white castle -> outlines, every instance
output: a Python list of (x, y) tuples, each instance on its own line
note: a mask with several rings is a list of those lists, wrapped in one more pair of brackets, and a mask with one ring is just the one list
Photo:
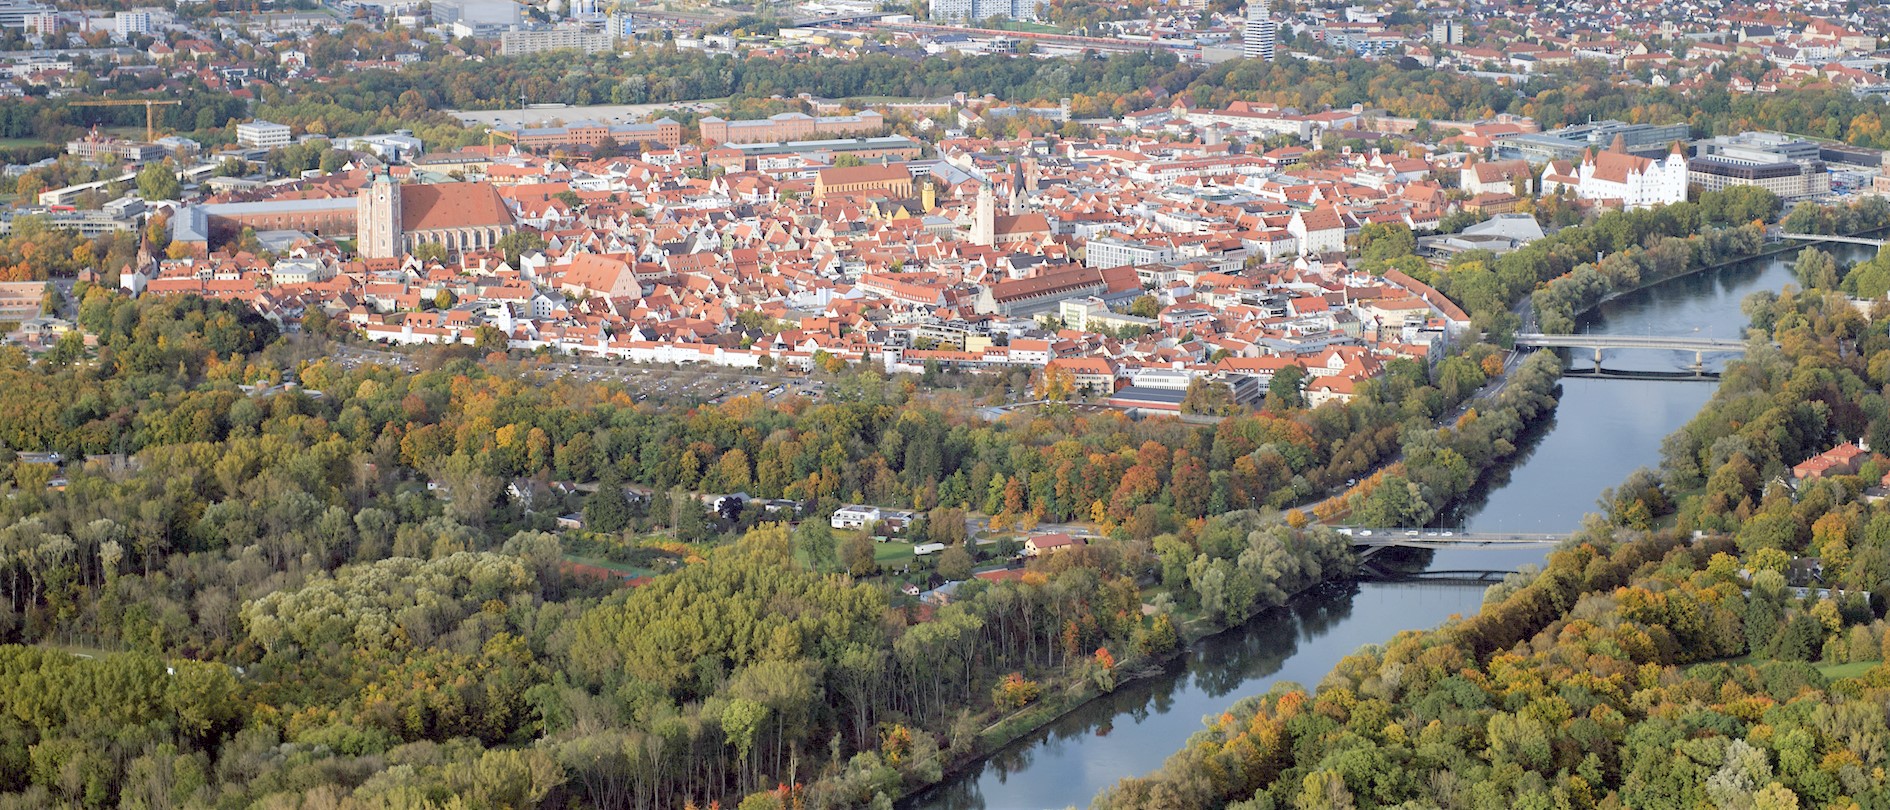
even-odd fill
[(1627, 153), (1621, 139), (1617, 138), (1607, 151), (1587, 152), (1579, 166), (1571, 167), (1565, 160), (1552, 163), (1542, 178), (1542, 193), (1552, 193), (1562, 187), (1569, 187), (1583, 200), (1618, 200), (1624, 208), (1643, 208), (1681, 202), (1687, 198), (1688, 176), (1688, 160), (1682, 146), (1676, 142), (1666, 159), (1638, 157)]

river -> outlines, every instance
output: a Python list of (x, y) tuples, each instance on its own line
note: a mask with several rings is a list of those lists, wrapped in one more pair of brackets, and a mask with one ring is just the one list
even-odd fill
[[(1402, 630), (1432, 628), (1453, 615), (1476, 612), (1485, 586), (1477, 583), (1359, 581), (1328, 584), (1220, 635), (1200, 641), (1163, 675), (1126, 686), (1013, 743), (993, 756), (900, 805), (909, 810), (1027, 810), (1086, 806), (1097, 793), (1121, 779), (1155, 770), (1210, 718), (1242, 698), (1289, 681), (1312, 687), (1344, 656), (1363, 644), (1383, 643)], [(1557, 532), (1575, 529), (1601, 493), (1639, 467), (1658, 465), (1661, 440), (1687, 422), (1710, 398), (1714, 385), (1704, 382), (1569, 378), (1564, 380), (1554, 419), (1532, 430), (1517, 462), (1491, 479), (1442, 522), (1475, 530)], [(1611, 300), (1582, 317), (1579, 329), (1597, 334), (1741, 337), (1747, 324), (1739, 303), (1754, 290), (1779, 290), (1793, 281), (1786, 253), (1676, 279)], [(1543, 559), (1541, 550), (1470, 551), (1414, 552), (1404, 562), (1428, 572), (1508, 570)], [(1682, 371), (1694, 362), (1691, 352), (1611, 351), (1602, 364), (1608, 370)], [(1822, 245), (1845, 263), (1869, 257), (1869, 247)], [(1592, 355), (1576, 350), (1573, 368), (1591, 367)], [(1708, 367), (1718, 368), (1726, 358), (1708, 356)]]

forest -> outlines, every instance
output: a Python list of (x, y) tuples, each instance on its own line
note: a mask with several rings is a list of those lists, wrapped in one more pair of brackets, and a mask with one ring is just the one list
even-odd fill
[[(33, 359), (13, 348), (0, 358), (0, 646), (0, 807), (93, 806), (551, 807), (638, 806), (851, 807), (885, 803), (1082, 701), (1151, 670), (1188, 642), (1353, 569), (1347, 541), (1294, 510), (1359, 476), (1471, 398), (1501, 359), (1491, 345), (1468, 346), (1435, 366), (1396, 362), (1352, 403), (1308, 408), (1286, 385), (1266, 409), (1203, 424), (1046, 410), (986, 423), (957, 394), (864, 370), (830, 375), (825, 400), (742, 398), (686, 410), (635, 403), (621, 386), (552, 378), (525, 361), (458, 347), (417, 355), (418, 371), (336, 365), (319, 334), (289, 338), (244, 307), (183, 297), (132, 300), (80, 283), (77, 322), (93, 337)], [(1407, 493), (1439, 504), (1456, 495), (1468, 467), (1502, 457), (1518, 423), (1552, 400), (1552, 363), (1439, 432), (1433, 453), (1406, 457)], [(968, 578), (944, 605), (915, 600), (894, 586), (966, 577), (974, 559), (995, 556), (964, 528), (968, 513), (982, 513), (995, 531), (1079, 517), (1101, 529), (1096, 541), (991, 579)], [(912, 538), (952, 544), (945, 557), (897, 577), (883, 570), (867, 532), (830, 530), (821, 516), (850, 501), (917, 509)], [(635, 588), (572, 559), (629, 560), (650, 570)], [(758, 506), (712, 512), (698, 495), (745, 491)], [(574, 483), (590, 489), (540, 502), (507, 493)], [(760, 498), (793, 500), (810, 519), (797, 521), (762, 509)], [(555, 517), (575, 510), (594, 525), (559, 534)]]
[(1848, 439), (1883, 438), (1890, 425), (1883, 392), (1890, 373), (1890, 333), (1883, 320), (1866, 317), (1832, 284), (1854, 269), (1829, 267), (1829, 257), (1808, 248), (1799, 260), (1807, 288), (1756, 294), (1745, 305), (1755, 324), (1778, 341), (1731, 364), (1706, 409), (1664, 443), (1659, 470), (1643, 470), (1603, 496), (1602, 510), (1537, 573), (1492, 588), (1479, 615), (1361, 649), (1311, 689), (1286, 683), (1213, 719), (1154, 776), (1123, 781), (1096, 802), (1102, 808), (1238, 807), (1649, 808), (1654, 807), (1869, 808), (1890, 805), (1885, 768), (1890, 670), (1882, 666), (1889, 636), (1880, 595), (1890, 583), (1890, 509), (1877, 496), (1886, 458), (1872, 454), (1854, 468), (1795, 478), (1791, 466)]

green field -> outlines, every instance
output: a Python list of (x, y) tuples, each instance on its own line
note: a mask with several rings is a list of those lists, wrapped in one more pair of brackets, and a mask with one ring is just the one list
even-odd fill
[(1881, 665), (1883, 661), (1865, 661), (1843, 664), (1818, 666), (1817, 670), (1828, 678), (1833, 680), (1857, 677)]
[(875, 544), (875, 562), (883, 566), (895, 563), (901, 563), (914, 558), (912, 543), (900, 541), (888, 541)]
[(655, 576), (658, 572), (648, 569), (595, 557), (588, 557), (566, 554), (563, 558), (566, 562), (571, 563), (598, 567), (630, 576)]

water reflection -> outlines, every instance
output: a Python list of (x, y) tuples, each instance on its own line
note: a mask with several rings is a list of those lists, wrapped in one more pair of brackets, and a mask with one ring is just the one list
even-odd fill
[(1184, 660), (1156, 678), (1130, 684), (1019, 741), (951, 781), (906, 803), (905, 807), (962, 810), (973, 808), (1055, 808), (1086, 805), (1092, 795), (1123, 777), (1151, 771), (1202, 727), (1202, 720), (1216, 715), (1242, 697), (1263, 692), (1283, 680), (1314, 686), (1342, 657), (1363, 644), (1383, 641), (1402, 630), (1430, 627), (1479, 605), (1483, 585), (1411, 582), (1348, 582), (1325, 585), (1238, 628), (1197, 643)]

